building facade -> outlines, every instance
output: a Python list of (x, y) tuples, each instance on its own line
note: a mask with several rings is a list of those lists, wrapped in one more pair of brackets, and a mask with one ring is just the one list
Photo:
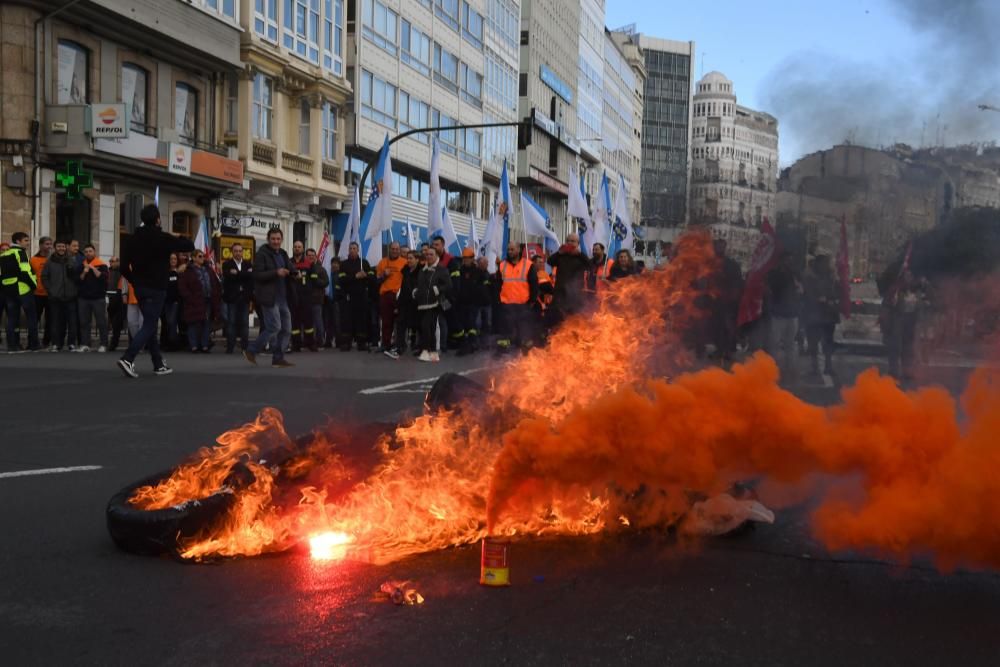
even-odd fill
[(746, 268), (758, 238), (760, 227), (764, 219), (774, 220), (777, 189), (778, 163), (778, 122), (773, 116), (738, 105), (732, 82), (719, 72), (711, 72), (698, 81), (693, 99), (692, 150), (691, 223), (712, 226), (714, 236), (728, 241), (730, 254)]
[(640, 226), (641, 194), (641, 130), (644, 105), (645, 69), (641, 58), (636, 57), (628, 58), (610, 32), (606, 30), (604, 34), (604, 60), (601, 159), (602, 166), (608, 177), (613, 193), (612, 203), (622, 178), (625, 184), (630, 218), (635, 226)]
[(231, 2), (172, 3), (168, 11), (156, 0), (122, 3), (87, 1), (72, 3), (0, 3), (0, 39), (3, 43), (0, 136), (4, 137), (0, 189), (0, 233), (6, 239), (15, 231), (93, 243), (104, 258), (118, 253), (121, 233), (127, 233), (136, 220), (126, 211), (126, 200), (151, 202), (158, 196), (165, 229), (192, 237), (205, 219), (217, 218), (219, 198), (244, 186), (243, 166), (224, 144), (220, 110), (224, 98), (222, 83), (241, 70), (238, 8)]

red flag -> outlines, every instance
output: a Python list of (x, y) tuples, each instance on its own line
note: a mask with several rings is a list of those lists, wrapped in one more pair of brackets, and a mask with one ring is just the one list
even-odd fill
[(317, 254), (317, 259), (321, 266), (326, 266), (326, 257), (330, 244), (330, 235), (328, 231), (325, 231)]
[(841, 232), (840, 245), (836, 260), (836, 264), (840, 286), (840, 309), (842, 314), (845, 318), (849, 318), (851, 313), (850, 280), (850, 270), (848, 244), (846, 222), (846, 214), (841, 218)]
[(774, 230), (765, 217), (761, 229), (762, 233), (761, 238), (751, 258), (751, 263), (739, 308), (737, 324), (741, 326), (754, 321), (761, 317), (762, 313), (766, 279), (767, 275), (776, 264), (779, 256), (780, 246)]

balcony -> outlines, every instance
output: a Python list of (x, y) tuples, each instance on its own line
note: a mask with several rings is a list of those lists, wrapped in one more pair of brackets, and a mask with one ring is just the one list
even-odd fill
[(287, 170), (307, 175), (312, 175), (313, 171), (313, 160), (293, 153), (282, 152), (282, 166)]
[(257, 162), (274, 166), (276, 162), (276, 150), (274, 146), (269, 144), (254, 141), (252, 150), (253, 154), (253, 159)]
[(341, 169), (335, 163), (325, 162), (322, 165), (322, 179), (336, 184), (341, 184)]

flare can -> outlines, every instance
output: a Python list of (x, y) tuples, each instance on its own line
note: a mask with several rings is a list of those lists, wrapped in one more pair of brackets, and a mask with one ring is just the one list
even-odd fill
[(509, 541), (486, 537), (482, 541), (481, 572), (480, 584), (486, 586), (510, 586), (509, 555), (510, 545)]

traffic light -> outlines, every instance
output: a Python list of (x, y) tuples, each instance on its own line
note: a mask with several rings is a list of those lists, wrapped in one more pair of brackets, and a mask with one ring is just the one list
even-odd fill
[(518, 150), (526, 150), (532, 143), (532, 122), (529, 118), (528, 120), (523, 120), (518, 126)]

